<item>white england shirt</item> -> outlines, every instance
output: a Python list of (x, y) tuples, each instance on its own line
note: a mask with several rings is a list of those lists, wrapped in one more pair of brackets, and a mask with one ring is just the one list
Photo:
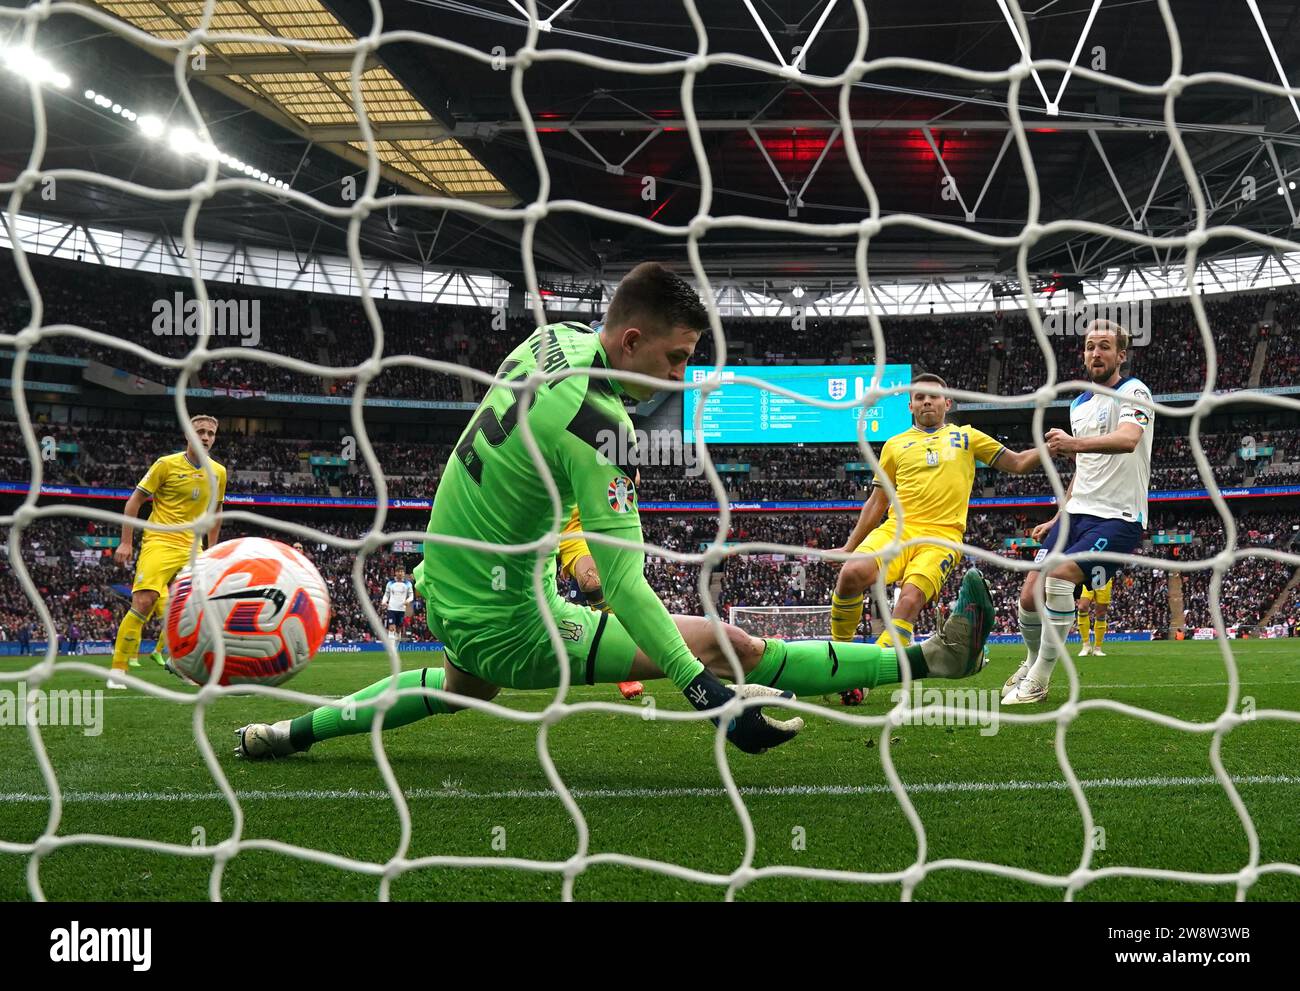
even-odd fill
[(1071, 432), (1076, 437), (1096, 437), (1113, 432), (1120, 423), (1136, 423), (1144, 432), (1135, 450), (1128, 454), (1078, 453), (1072, 493), (1066, 508), (1070, 514), (1085, 514), (1107, 519), (1124, 519), (1146, 526), (1148, 519), (1148, 498), (1154, 427), (1154, 413), (1133, 403), (1132, 399), (1151, 400), (1151, 393), (1141, 381), (1131, 376), (1120, 380), (1115, 388), (1119, 398), (1087, 392), (1075, 398), (1070, 407)]
[(390, 580), (386, 586), (384, 596), (388, 609), (394, 611), (404, 610), (409, 602), (414, 598), (413, 586), (409, 580)]

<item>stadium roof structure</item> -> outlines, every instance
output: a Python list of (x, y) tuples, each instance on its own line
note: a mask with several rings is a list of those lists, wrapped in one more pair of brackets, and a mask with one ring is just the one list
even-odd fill
[[(1028, 213), (1027, 175), (1012, 128), (1007, 84), (936, 71), (940, 63), (975, 72), (1003, 71), (1021, 58), (1019, 35), (999, 2), (868, 3), (867, 58), (876, 66), (849, 90), (850, 137), (839, 122), (840, 88), (789, 78), (792, 64), (824, 80), (848, 66), (860, 33), (852, 0), (740, 0), (697, 4), (715, 60), (694, 78), (691, 103), (713, 192), (709, 215), (848, 225), (870, 216), (870, 202), (850, 167), (845, 141), (854, 141), (885, 219), (905, 215), (998, 237), (1018, 234)], [(548, 56), (558, 48), (647, 65), (689, 58), (702, 44), (683, 4), (621, 0), (560, 0), (535, 6), (544, 25), (521, 87), (532, 121), (521, 118), (511, 93), (511, 66), (485, 56), (514, 53), (526, 42), (526, 0), (408, 0), (383, 4), (383, 30), (432, 33), (483, 53), (484, 60), (403, 38), (371, 52), (361, 82), (384, 170), (380, 193), (441, 189), (478, 202), (530, 203), (541, 190), (532, 141), (546, 163), (550, 200), (574, 200), (682, 229), (699, 213), (704, 174), (690, 139), (681, 72), (635, 74)], [(1173, 70), (1170, 36), (1155, 2), (1111, 6), (1092, 0), (1067, 0), (1026, 12), (1029, 52), (1076, 68), (1041, 71), (1021, 84), (1017, 105), (1042, 197), (1040, 223), (1072, 218), (1163, 238), (1184, 234), (1195, 224), (1192, 195), (1166, 133), (1164, 96), (1121, 89), (1086, 71), (1157, 87)], [(364, 158), (348, 100), (350, 55), (213, 41), (189, 85), (216, 143), (325, 203), (340, 204), (338, 188)], [(1290, 188), (1300, 167), (1300, 106), (1294, 100), (1216, 78), (1185, 86), (1172, 105), (1212, 225), (1230, 224), (1290, 240), (1300, 218), (1300, 194)], [(1300, 82), (1300, 6), (1260, 0), (1239, 9), (1208, 0), (1181, 0), (1172, 7), (1185, 76), (1215, 71), (1268, 83)], [(361, 226), (361, 248), (368, 257), (485, 270), (521, 285), (520, 223), (404, 204), (373, 213)], [(734, 227), (712, 229), (699, 243), (709, 273), (755, 286), (800, 284), (813, 299), (853, 278), (856, 237)], [(63, 12), (40, 23), (33, 46), (54, 61), (86, 71), (76, 81), (184, 121), (171, 66), (90, 21)], [(540, 272), (605, 282), (644, 257), (683, 262), (685, 237), (588, 214), (555, 210), (538, 224), (535, 251)], [(76, 166), (171, 189), (197, 181), (198, 165), (152, 154), (110, 114), (88, 121), (84, 100), (50, 92), (47, 167)], [(346, 222), (273, 197), (223, 191), (200, 211), (198, 228), (204, 237), (340, 254), (346, 251)], [(869, 259), (873, 280), (987, 277), (1013, 272), (1016, 251), (910, 224), (886, 227), (872, 238)], [(343, 43), (373, 30), (370, 0), (219, 0), (216, 28)], [(1135, 244), (1112, 235), (1075, 229), (1044, 236), (1029, 252), (1030, 271), (1090, 275), (1125, 266), (1178, 264), (1182, 249)], [(155, 226), (176, 240), (186, 207), (80, 183), (42, 209), (87, 222)], [(200, 0), (103, 0), (98, 6), (162, 37), (178, 37), (203, 9)], [(5, 100), (0, 111), (0, 178), (12, 178), (26, 163), (33, 126), (20, 101)], [(1240, 239), (1220, 236), (1201, 248), (1202, 259), (1262, 249)], [(909, 66), (876, 61), (900, 56), (921, 61)]]
[[(219, 41), (200, 45), (198, 65), (191, 65), (194, 78), (317, 145), (321, 145), (363, 168), (366, 164), (363, 140), (350, 93), (352, 54), (323, 54), (290, 47), (238, 41)], [(384, 174), (411, 192), (444, 194), (505, 206), (515, 201), (504, 185), (440, 124), (384, 65), (371, 58), (362, 62), (361, 95), (375, 134), (377, 156), (387, 167)], [(345, 47), (357, 40), (319, 0), (220, 0), (208, 27), (211, 32), (277, 35)], [(157, 37), (170, 40), (182, 39), (199, 26), (204, 4), (166, 0), (95, 0), (94, 5)], [(169, 49), (146, 48), (170, 62), (175, 56)]]

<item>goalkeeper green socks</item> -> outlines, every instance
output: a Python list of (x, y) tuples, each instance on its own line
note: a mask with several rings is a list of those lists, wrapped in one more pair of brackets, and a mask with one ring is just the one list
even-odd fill
[[(791, 691), (798, 695), (813, 695), (864, 687), (871, 688), (900, 681), (899, 652), (872, 644), (830, 642), (821, 640), (787, 641), (768, 639), (765, 643), (764, 655), (755, 669), (746, 678), (747, 682)], [(905, 647), (901, 653), (908, 663), (912, 678), (924, 678), (929, 674), (919, 645)]]
[[(313, 743), (340, 736), (362, 733), (370, 731), (377, 709), (363, 704), (381, 694), (390, 685), (391, 677), (375, 683), (340, 701), (338, 706), (324, 706), (291, 721), (290, 739), (296, 749), (302, 750)], [(400, 727), (432, 715), (447, 714), (455, 711), (443, 701), (427, 696), (403, 696), (387, 711), (383, 726), (385, 730)], [(399, 689), (422, 687), (442, 689), (446, 672), (440, 668), (423, 668), (398, 674), (397, 685)]]

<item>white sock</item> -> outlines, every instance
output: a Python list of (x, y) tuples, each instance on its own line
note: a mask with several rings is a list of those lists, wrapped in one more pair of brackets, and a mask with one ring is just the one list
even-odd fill
[(1019, 608), (1019, 625), (1027, 650), (1026, 662), (1031, 665), (1037, 660), (1042, 636), (1042, 626), (1041, 619), (1038, 613), (1034, 611), (1026, 611), (1022, 604)]
[[(1045, 598), (1047, 618), (1059, 635), (1063, 644), (1076, 619), (1074, 599), (1074, 584), (1064, 579), (1048, 577), (1045, 583)], [(1044, 640), (1040, 647), (1037, 659), (1031, 668), (1028, 677), (1043, 685), (1048, 684), (1059, 656), (1051, 643)]]

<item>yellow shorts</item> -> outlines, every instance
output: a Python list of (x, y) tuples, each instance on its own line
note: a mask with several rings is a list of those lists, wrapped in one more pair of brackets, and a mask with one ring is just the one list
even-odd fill
[(590, 550), (585, 540), (578, 537), (578, 539), (562, 539), (559, 544), (558, 551), (558, 558), (562, 572), (577, 579), (576, 569), (578, 562), (585, 556), (590, 556)]
[(155, 540), (146, 540), (142, 545), (136, 568), (132, 591), (151, 590), (165, 595), (168, 587), (177, 574), (189, 564), (190, 546), (188, 542), (184, 545), (167, 543)]
[(1111, 600), (1113, 577), (1101, 588), (1094, 591), (1088, 583), (1083, 583), (1083, 589), (1080, 599), (1093, 601), (1098, 605), (1109, 605)]
[[(886, 585), (910, 583), (925, 592), (927, 602), (934, 600), (948, 576), (961, 559), (961, 552), (940, 545), (922, 543), (906, 548), (890, 562), (885, 578)], [(878, 553), (891, 542), (896, 531), (896, 523), (889, 521), (872, 531), (854, 553), (875, 555), (879, 566), (884, 564)], [(900, 541), (929, 536), (936, 536), (960, 543), (965, 533), (959, 528), (943, 527), (904, 526)]]

